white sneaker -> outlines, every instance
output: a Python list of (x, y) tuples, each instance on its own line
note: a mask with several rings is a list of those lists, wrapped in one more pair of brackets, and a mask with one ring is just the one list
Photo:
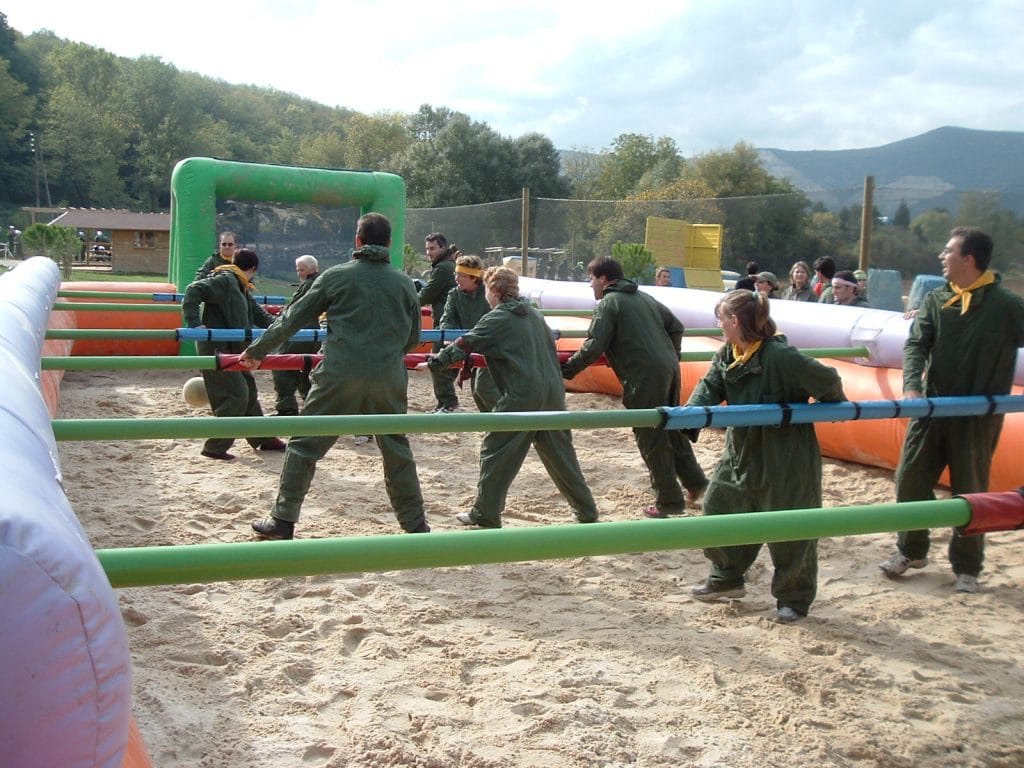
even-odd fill
[(912, 559), (897, 551), (890, 559), (879, 564), (878, 567), (886, 576), (893, 577), (902, 575), (909, 569), (917, 569), (924, 568), (927, 564), (927, 558), (916, 559)]
[(372, 436), (366, 435), (356, 435), (353, 439), (353, 443), (357, 446), (361, 446), (366, 444), (370, 442)]
[(471, 517), (470, 513), (466, 512), (460, 512), (455, 515), (455, 520), (464, 526), (470, 526), (475, 525)]
[(978, 592), (979, 586), (977, 577), (969, 574), (958, 574), (956, 578), (955, 589), (958, 592), (972, 594)]
[(805, 617), (789, 606), (784, 606), (778, 609), (776, 619), (778, 623), (787, 624), (791, 624), (801, 620)]

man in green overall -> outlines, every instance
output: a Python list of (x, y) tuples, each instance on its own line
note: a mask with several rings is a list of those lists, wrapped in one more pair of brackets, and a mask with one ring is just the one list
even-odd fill
[[(425, 251), (432, 265), (429, 276), (418, 293), (420, 306), (430, 306), (432, 311), (432, 324), (435, 329), (439, 328), (448, 295), (450, 291), (456, 287), (455, 270), (455, 258), (458, 254), (457, 247), (449, 244), (445, 235), (437, 232), (425, 236)], [(437, 403), (429, 412), (438, 413), (448, 413), (457, 412), (460, 408), (454, 384), (458, 372), (446, 369), (431, 371), (434, 392)], [(436, 353), (442, 348), (442, 342), (438, 341), (433, 344), (432, 351)]]
[[(956, 227), (939, 257), (947, 283), (925, 296), (905, 345), (903, 368), (905, 398), (1008, 394), (1013, 382), (1018, 347), (1024, 346), (1024, 299), (1003, 287), (997, 274), (989, 269), (993, 246), (992, 238), (977, 228)], [(944, 469), (948, 467), (952, 494), (988, 492), (991, 463), (1003, 422), (1003, 415), (985, 416), (913, 419), (908, 426), (896, 475), (897, 502), (935, 499), (933, 491)], [(976, 593), (984, 559), (984, 535), (965, 536), (954, 528), (948, 553), (957, 592)], [(926, 565), (931, 540), (928, 529), (898, 533), (896, 554), (878, 566), (886, 576), (893, 578)]]
[[(679, 353), (684, 327), (670, 309), (649, 295), (639, 291), (636, 283), (625, 278), (621, 264), (611, 257), (597, 257), (587, 266), (592, 288), (597, 302), (585, 342), (562, 366), (562, 377), (570, 380), (604, 354), (623, 387), (623, 406), (628, 409), (644, 409), (678, 405), (680, 396)], [(665, 430), (658, 428), (634, 428), (634, 436), (656, 492), (656, 505), (645, 510), (648, 517), (663, 517), (684, 512), (688, 500), (695, 505), (709, 483), (695, 456), (689, 441), (680, 430)]]
[[(310, 389), (309, 373), (304, 370), (273, 370), (272, 375), (276, 398), (276, 413), (280, 416), (299, 415), (299, 406), (296, 397), (296, 391), (305, 399)], [(300, 281), (297, 289), (288, 304), (291, 305), (303, 297), (309, 290), (318, 276), (318, 261), (311, 255), (302, 255), (295, 260), (296, 273)], [(320, 342), (310, 341), (288, 341), (280, 349), (281, 354), (316, 354), (321, 346)], [(319, 317), (309, 322), (308, 329), (319, 329)]]
[[(301, 415), (388, 414), (407, 412), (407, 373), (403, 356), (419, 343), (420, 325), (419, 303), (411, 279), (390, 264), (391, 225), (380, 213), (367, 213), (358, 220), (352, 261), (325, 270), (303, 298), (287, 307), (261, 338), (244, 351), (239, 362), (249, 370), (258, 368), (261, 360), (311, 321), (326, 311), (328, 332), (321, 361), (311, 373), (311, 387)], [(263, 539), (291, 539), (318, 462), (336, 441), (338, 436), (300, 436), (289, 439), (277, 497), (269, 518), (252, 523), (253, 530)], [(382, 457), (386, 491), (403, 531), (428, 532), (416, 464), (406, 435), (380, 434), (374, 436)]]
[[(255, 326), (265, 328), (271, 324), (272, 318), (255, 300), (251, 293), (251, 280), (258, 268), (259, 258), (254, 251), (242, 249), (234, 252), (232, 263), (216, 267), (209, 277), (193, 282), (186, 288), (182, 303), (183, 320), (189, 328), (230, 329), (250, 330)], [(262, 416), (255, 379), (250, 372), (215, 370), (202, 370), (202, 375), (213, 415), (220, 417), (245, 416)], [(234, 460), (235, 456), (228, 452), (235, 438), (211, 438), (206, 440), (201, 455), (209, 459)], [(199, 355), (214, 355), (219, 352), (237, 353), (244, 348), (244, 342), (201, 341), (196, 344)], [(284, 451), (285, 443), (276, 437), (246, 438), (254, 449), (268, 451)]]

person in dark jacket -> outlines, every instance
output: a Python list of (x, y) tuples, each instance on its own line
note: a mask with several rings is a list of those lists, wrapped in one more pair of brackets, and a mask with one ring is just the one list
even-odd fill
[[(297, 391), (304, 401), (310, 389), (309, 373), (304, 370), (273, 370), (272, 375), (276, 398), (276, 413), (280, 416), (299, 415), (299, 406), (296, 396)], [(289, 301), (288, 307), (306, 295), (319, 274), (317, 259), (311, 255), (302, 255), (295, 260), (296, 273), (299, 280), (298, 288)], [(313, 341), (288, 341), (281, 347), (280, 354), (316, 354), (319, 350), (322, 343)], [(314, 318), (306, 327), (312, 329), (319, 329), (319, 318)]]
[(833, 303), (839, 305), (866, 308), (870, 307), (869, 303), (860, 293), (859, 283), (853, 271), (843, 270), (836, 272), (832, 280)]
[[(301, 416), (406, 413), (408, 378), (404, 355), (420, 343), (420, 308), (412, 280), (390, 264), (391, 224), (379, 213), (367, 213), (358, 220), (355, 241), (356, 248), (350, 261), (324, 271), (301, 299), (286, 308), (264, 335), (244, 351), (240, 363), (251, 370), (259, 367), (259, 361), (315, 318), (326, 312), (328, 331), (321, 362), (311, 372), (311, 388)], [(296, 436), (289, 439), (276, 500), (268, 518), (251, 523), (254, 531), (263, 539), (291, 539), (318, 462), (337, 441), (337, 436)], [(402, 434), (379, 434), (374, 436), (382, 458), (386, 492), (402, 530), (412, 533), (429, 532), (415, 461), (407, 437)]]
[[(455, 264), (455, 278), (457, 287), (449, 291), (440, 323), (440, 329), (472, 329), (490, 309), (485, 295), (486, 291), (483, 282), (484, 265), (478, 255), (458, 255)], [(474, 368), (471, 375), (471, 390), (473, 398), (480, 412), (492, 411), (499, 396), (493, 377), (486, 367)]]
[[(494, 408), (494, 412), (535, 411), (565, 411), (565, 394), (554, 342), (547, 324), (528, 299), (519, 296), (518, 275), (507, 267), (492, 267), (485, 271), (483, 278), (490, 310), (472, 329), (429, 360), (431, 371), (445, 368), (462, 361), (475, 352), (484, 356), (500, 396)], [(598, 519), (596, 503), (584, 478), (573, 446), (570, 429), (511, 432), (486, 432), (481, 443), (480, 470), (476, 498), (470, 511), (457, 513), (456, 519), (460, 524), (499, 529), (508, 491), (532, 445), (536, 450), (549, 475), (575, 512), (578, 521), (585, 524)]]
[[(989, 235), (973, 227), (956, 227), (939, 257), (946, 283), (925, 296), (904, 347), (903, 373), (905, 398), (1008, 394), (1013, 382), (1018, 351), (1024, 344), (1024, 299), (1003, 287), (999, 276), (989, 268), (994, 243)], [(934, 488), (948, 466), (952, 494), (988, 492), (991, 463), (1005, 417), (996, 414), (980, 416), (912, 419), (907, 429), (895, 477), (897, 502), (935, 499)], [(956, 577), (955, 590), (966, 593), (976, 593), (984, 561), (984, 535), (965, 536), (954, 528), (948, 549), (948, 559)], [(898, 533), (896, 554), (878, 566), (886, 576), (895, 577), (926, 565), (931, 536), (927, 529)]]
[[(686, 404), (698, 406), (804, 402), (812, 399), (829, 402), (845, 400), (839, 373), (789, 346), (770, 317), (769, 300), (762, 293), (734, 290), (721, 299), (715, 309), (726, 342), (716, 354), (705, 377), (697, 385)], [(813, 424), (789, 424), (782, 426), (728, 427), (723, 455), (714, 470), (704, 499), (703, 514), (714, 515), (821, 507), (822, 499), (820, 450)], [(777, 602), (777, 620), (787, 624), (805, 617), (817, 592), (817, 540), (801, 540), (767, 544), (775, 569), (771, 589)], [(745, 596), (745, 572), (754, 563), (762, 544), (705, 548), (712, 569), (705, 583), (691, 590), (693, 597), (703, 601)]]
[[(242, 249), (234, 252), (232, 263), (216, 267), (208, 278), (195, 281), (186, 288), (182, 303), (184, 321), (189, 328), (236, 329), (251, 330), (254, 326), (267, 328), (273, 319), (254, 299), (251, 292), (251, 280), (258, 268), (258, 255), (252, 250)], [(242, 416), (262, 416), (255, 379), (251, 373), (238, 371), (202, 370), (202, 375), (213, 415), (219, 417)], [(200, 454), (209, 459), (230, 460), (236, 458), (228, 452), (235, 438), (208, 438)], [(196, 342), (199, 355), (214, 355), (219, 352), (238, 353), (245, 346), (243, 342)], [(267, 451), (284, 451), (285, 443), (276, 437), (246, 439), (254, 449)]]
[(220, 266), (225, 266), (231, 264), (237, 247), (237, 239), (234, 233), (230, 231), (226, 231), (220, 234), (218, 249), (200, 266), (195, 275), (194, 280), (200, 280), (210, 276), (214, 269)]
[(734, 288), (738, 290), (755, 290), (756, 275), (761, 271), (759, 263), (755, 261), (749, 261), (746, 265), (746, 276), (741, 278), (736, 281)]
[(810, 268), (806, 262), (796, 261), (789, 272), (790, 284), (783, 292), (781, 298), (787, 300), (810, 302), (816, 302), (818, 298), (810, 284)]
[[(621, 264), (611, 257), (597, 257), (588, 266), (594, 296), (598, 300), (585, 342), (561, 367), (564, 379), (571, 379), (604, 354), (622, 385), (624, 408), (641, 409), (678, 405), (680, 397), (679, 353), (684, 327), (667, 306), (637, 288), (637, 284), (625, 278)], [(687, 501), (694, 506), (709, 482), (695, 457), (689, 441), (680, 431), (655, 428), (633, 428), (635, 440), (650, 475), (656, 494), (656, 504), (643, 511), (650, 518), (684, 513)]]
[[(455, 259), (459, 252), (457, 246), (450, 245), (445, 235), (436, 231), (425, 238), (425, 248), (426, 254), (432, 265), (428, 278), (419, 291), (418, 295), (420, 306), (430, 306), (432, 313), (432, 324), (435, 329), (439, 328), (445, 305), (449, 292), (456, 287), (455, 272)], [(458, 372), (449, 370), (431, 370), (436, 405), (428, 412), (437, 413), (448, 413), (457, 412), (460, 408), (454, 384)], [(435, 354), (442, 348), (442, 342), (438, 341), (432, 345), (432, 350)]]

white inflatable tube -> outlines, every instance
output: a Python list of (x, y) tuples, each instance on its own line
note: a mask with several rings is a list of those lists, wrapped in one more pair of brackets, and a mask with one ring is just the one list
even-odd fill
[(60, 282), (60, 272), (52, 260), (35, 257), (0, 277), (0, 367), (4, 372), (4, 396), (0, 402), (0, 475), (4, 492), (0, 506), (0, 764), (14, 766), (60, 766), (64, 768), (114, 768), (121, 765), (130, 730), (131, 670), (128, 644), (116, 597), (61, 487), (61, 471), (49, 413), (40, 390), (40, 358), (48, 319)]
[[(860, 308), (772, 299), (771, 314), (778, 327), (795, 347), (867, 347), (870, 357), (854, 359), (858, 363), (869, 366), (902, 369), (902, 352), (912, 321), (904, 319), (901, 313), (867, 308)], [(666, 305), (689, 328), (716, 327), (714, 309), (723, 294), (709, 291), (649, 286), (640, 287)], [(542, 309), (591, 309), (597, 304), (588, 283), (520, 278), (520, 292), (537, 302)], [(1018, 353), (1014, 384), (1024, 385), (1024, 358)]]

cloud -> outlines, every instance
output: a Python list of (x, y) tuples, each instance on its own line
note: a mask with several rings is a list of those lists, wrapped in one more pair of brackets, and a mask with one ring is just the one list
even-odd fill
[(26, 34), (40, 28), (126, 56), (155, 55), (180, 68), (234, 82), (261, 85), (369, 113), (384, 111), (414, 112), (423, 102), (459, 110), (509, 136), (543, 132), (559, 147), (605, 148), (623, 132), (672, 137), (686, 155), (731, 146), (741, 139), (762, 148), (825, 149), (876, 146), (947, 125), (998, 130), (1024, 130), (1021, 88), (1024, 64), (1017, 52), (1020, 11), (1015, 2), (1000, 0), (948, 5), (922, 0), (818, 3), (805, 0), (692, 2), (640, 0), (626, 7), (604, 4), (578, 7), (544, 0), (424, 3), (401, 0), (308, 0), (202, 3), (192, 0), (147, 7), (145, 16), (124, 13), (124, 5), (110, 1), (31, 3), (20, 0), (7, 12), (9, 25)]

